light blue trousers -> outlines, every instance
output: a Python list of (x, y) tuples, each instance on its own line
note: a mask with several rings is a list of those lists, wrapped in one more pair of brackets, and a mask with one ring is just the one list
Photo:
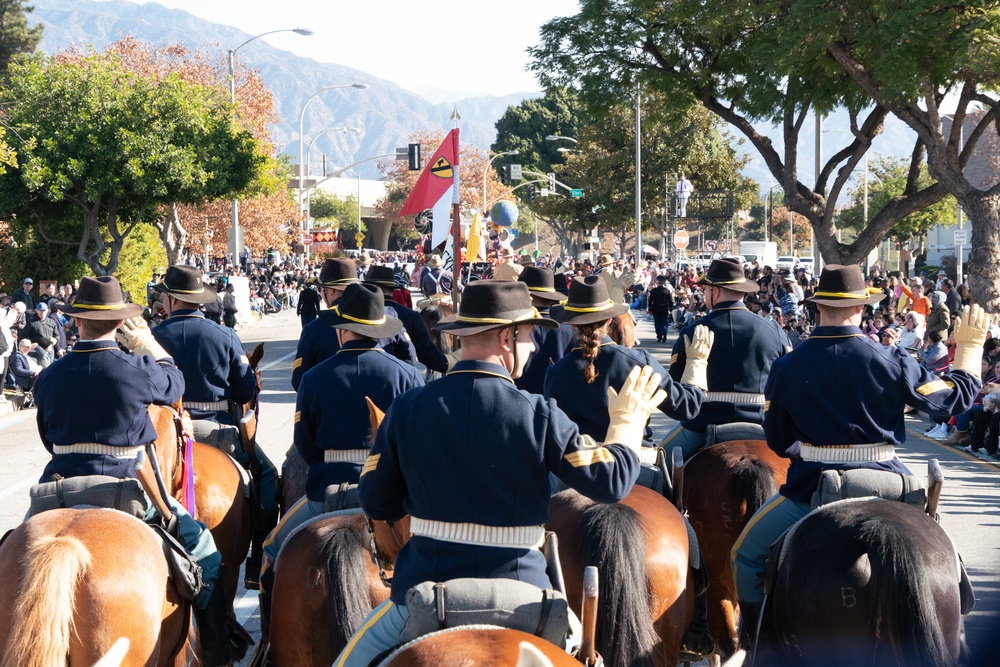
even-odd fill
[(304, 496), (289, 509), (263, 543), (263, 556), (261, 568), (261, 575), (273, 566), (284, 542), (295, 529), (311, 519), (324, 513), (324, 503), (309, 500)]
[(677, 423), (667, 434), (660, 445), (669, 457), (674, 447), (681, 446), (685, 462), (692, 457), (698, 451), (704, 447), (705, 441), (705, 434), (689, 430), (683, 427), (681, 423)]
[(397, 646), (399, 639), (408, 616), (407, 607), (396, 605), (388, 599), (379, 605), (370, 613), (334, 663), (334, 667), (368, 667), (377, 656)]
[(811, 511), (811, 505), (793, 501), (779, 494), (774, 494), (752, 517), (733, 547), (731, 556), (733, 577), (736, 584), (738, 600), (742, 602), (759, 604), (763, 602), (763, 582), (770, 546), (791, 526)]
[[(167, 502), (171, 509), (177, 516), (178, 540), (201, 567), (204, 586), (194, 601), (195, 605), (202, 609), (206, 606), (217, 583), (222, 559), (211, 533), (204, 524), (193, 518), (181, 504), (172, 497), (167, 497)], [(150, 501), (145, 517), (148, 523), (157, 519), (157, 512)]]

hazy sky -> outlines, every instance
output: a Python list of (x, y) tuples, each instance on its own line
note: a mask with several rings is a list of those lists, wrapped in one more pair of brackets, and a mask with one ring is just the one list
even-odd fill
[[(184, 10), (203, 19), (236, 27), (252, 35), (283, 28), (304, 27), (316, 32), (309, 38), (285, 32), (263, 38), (276, 46), (313, 59), (352, 67), (391, 81), (412, 90), (426, 85), (454, 91), (501, 95), (541, 88), (525, 68), (528, 58), (525, 48), (537, 44), (539, 27), (553, 17), (576, 14), (578, 0), (507, 0), (499, 3), (486, 0), (296, 0), (284, 3), (273, 0), (154, 0), (162, 5)], [(132, 0), (143, 4), (150, 0)]]

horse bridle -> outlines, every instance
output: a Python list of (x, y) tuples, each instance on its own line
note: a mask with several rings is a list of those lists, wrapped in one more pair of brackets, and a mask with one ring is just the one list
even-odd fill
[[(392, 578), (386, 574), (385, 568), (391, 569), (393, 565), (393, 561), (383, 554), (377, 543), (374, 528), (374, 521), (366, 513), (365, 520), (370, 539), (369, 542), (369, 551), (373, 562), (379, 570), (379, 576), (381, 581), (387, 588), (391, 587), (392, 582)], [(384, 521), (388, 526), (398, 549), (402, 548), (404, 544), (397, 531), (395, 521)]]

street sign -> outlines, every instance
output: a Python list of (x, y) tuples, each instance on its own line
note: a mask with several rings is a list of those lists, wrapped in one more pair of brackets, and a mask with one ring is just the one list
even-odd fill
[(361, 232), (357, 232), (355, 236), (356, 243), (359, 248), (362, 247), (365, 238), (365, 234)]
[(571, 189), (570, 192), (571, 197), (576, 198), (582, 198), (584, 193), (583, 189)]
[(683, 249), (687, 248), (690, 239), (688, 233), (684, 230), (678, 230), (675, 234), (673, 238), (673, 243), (676, 249)]
[(719, 243), (715, 240), (706, 240), (704, 243), (705, 249), (708, 251), (715, 251)]
[(616, 251), (621, 249), (621, 244), (620, 239), (616, 237), (613, 241), (613, 247)]
[(307, 246), (311, 245), (313, 243), (314, 239), (313, 235), (309, 233), (303, 233), (301, 240), (302, 245)]
[(965, 245), (968, 241), (967, 234), (967, 230), (963, 228), (954, 230), (954, 244), (957, 246), (961, 246)]
[(510, 164), (510, 176), (511, 180), (522, 180), (522, 165), (518, 164)]

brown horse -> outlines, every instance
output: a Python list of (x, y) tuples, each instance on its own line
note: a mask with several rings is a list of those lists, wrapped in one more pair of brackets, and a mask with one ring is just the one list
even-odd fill
[(118, 511), (95, 509), (60, 509), (41, 513), (18, 527), (0, 547), (0, 567), (5, 574), (0, 580), (0, 663), (4, 667), (82, 667), (94, 664), (119, 637), (127, 637), (131, 643), (122, 665), (132, 667), (188, 664), (189, 607), (181, 601), (168, 578), (168, 567), (157, 538), (141, 521)]
[(722, 443), (705, 448), (690, 459), (685, 466), (684, 504), (689, 512), (689, 519), (698, 539), (700, 550), (711, 580), (708, 590), (708, 621), (725, 657), (732, 656), (739, 647), (736, 591), (730, 564), (732, 548), (747, 523), (760, 506), (773, 495), (785, 480), (788, 462), (773, 452), (763, 440), (741, 440)]
[(693, 598), (689, 593), (693, 585), (689, 580), (687, 531), (679, 511), (661, 495), (647, 488), (636, 486), (621, 503), (609, 504), (594, 503), (574, 491), (563, 491), (552, 498), (547, 529), (555, 531), (559, 539), (559, 553), (567, 585), (567, 594), (571, 607), (580, 615), (583, 597), (581, 585), (585, 565), (597, 565), (601, 581), (596, 646), (608, 667), (673, 666), (677, 663), (682, 638), (691, 618)]
[(628, 348), (634, 347), (636, 341), (635, 330), (635, 323), (632, 316), (628, 311), (611, 319), (608, 329), (608, 335), (615, 343)]
[[(464, 667), (471, 665), (486, 667), (496, 667), (516, 665), (520, 667), (580, 667), (580, 663), (559, 647), (527, 633), (516, 630), (498, 629), (459, 628), (424, 638), (393, 655), (391, 660), (384, 664), (393, 667)], [(535, 648), (534, 655), (526, 655), (525, 644)]]

